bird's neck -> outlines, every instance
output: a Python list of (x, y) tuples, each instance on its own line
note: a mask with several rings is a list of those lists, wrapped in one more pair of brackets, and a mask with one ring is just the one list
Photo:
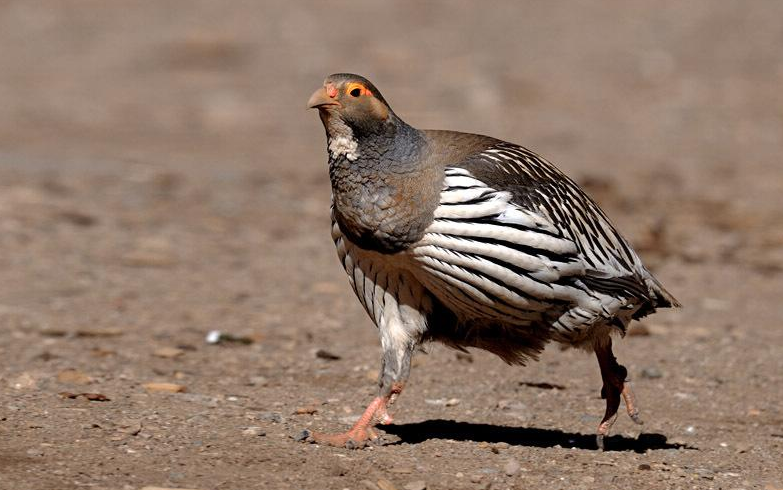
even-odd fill
[(326, 121), (327, 141), (331, 167), (339, 167), (354, 171), (356, 167), (371, 167), (377, 172), (390, 171), (396, 173), (415, 170), (415, 164), (421, 161), (419, 157), (425, 141), (422, 133), (404, 122), (392, 113), (386, 121), (376, 121), (362, 125), (349, 125), (337, 118), (332, 118)]

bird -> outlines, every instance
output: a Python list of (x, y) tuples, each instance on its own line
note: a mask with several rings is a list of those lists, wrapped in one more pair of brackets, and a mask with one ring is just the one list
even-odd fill
[(352, 427), (344, 433), (302, 432), (302, 441), (341, 447), (361, 447), (380, 438), (375, 426), (393, 422), (388, 410), (402, 391), (410, 374), (412, 356), (425, 343), (436, 341), (460, 350), (475, 348), (491, 352), (510, 365), (522, 365), (536, 358), (550, 341), (596, 353), (602, 380), (601, 395), (607, 406), (596, 432), (596, 446), (602, 450), (622, 400), (631, 419), (641, 424), (638, 407), (624, 368), (612, 352), (612, 336), (625, 336), (629, 323), (663, 308), (681, 306), (648, 269), (592, 198), (554, 165), (528, 148), (488, 136), (445, 130), (420, 130), (402, 121), (372, 82), (358, 74), (332, 73), (311, 96), (306, 107), (317, 110), (326, 133), (331, 199), (331, 235), (350, 285), (379, 332), (382, 353), (377, 395)]

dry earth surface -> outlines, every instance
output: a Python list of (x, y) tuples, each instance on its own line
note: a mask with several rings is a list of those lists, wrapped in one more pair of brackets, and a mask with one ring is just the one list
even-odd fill
[[(148, 486), (202, 489), (366, 489), (659, 488), (781, 489), (783, 341), (783, 3), (778, 1), (434, 2), (276, 2), (128, 1), (0, 1), (0, 489), (138, 489)], [(354, 451), (299, 443), (292, 438), (303, 429), (335, 430), (347, 427), (373, 395), (379, 359), (377, 334), (350, 290), (329, 239), (329, 190), (323, 132), (315, 113), (304, 111), (305, 100), (327, 74), (337, 71), (359, 72), (374, 80), (399, 114), (416, 126), (478, 131), (522, 143), (550, 158), (587, 187), (685, 307), (646, 318), (615, 349), (635, 384), (645, 423), (640, 428), (621, 416), (605, 453), (595, 450), (593, 432), (603, 409), (598, 367), (592, 355), (551, 346), (536, 364), (514, 369), (481, 351), (465, 356), (437, 345), (420, 354), (382, 445)], [(204, 342), (212, 329), (245, 341)]]

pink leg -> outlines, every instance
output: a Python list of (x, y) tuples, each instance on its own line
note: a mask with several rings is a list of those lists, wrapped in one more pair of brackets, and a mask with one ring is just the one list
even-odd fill
[(373, 427), (377, 424), (389, 425), (393, 420), (386, 410), (402, 389), (402, 384), (395, 384), (389, 396), (374, 398), (351, 429), (344, 433), (332, 434), (315, 432), (306, 434), (311, 442), (333, 446), (355, 448), (364, 446), (367, 442), (375, 440), (379, 437)]

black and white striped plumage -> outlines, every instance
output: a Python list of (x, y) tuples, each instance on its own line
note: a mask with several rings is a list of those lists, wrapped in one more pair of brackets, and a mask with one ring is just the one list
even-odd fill
[(332, 75), (316, 104), (327, 131), (332, 192), (332, 234), (341, 261), (360, 301), (378, 327), (384, 352), (380, 396), (388, 396), (391, 385), (405, 381), (414, 347), (424, 340), (438, 340), (457, 348), (476, 347), (492, 351), (510, 363), (521, 363), (537, 354), (549, 340), (595, 349), (601, 362), (613, 332), (624, 333), (628, 323), (661, 307), (676, 306), (676, 301), (648, 271), (625, 239), (617, 232), (601, 209), (571, 180), (551, 164), (525, 148), (488, 137), (445, 131), (419, 131), (400, 121), (369, 81), (354, 75)]

